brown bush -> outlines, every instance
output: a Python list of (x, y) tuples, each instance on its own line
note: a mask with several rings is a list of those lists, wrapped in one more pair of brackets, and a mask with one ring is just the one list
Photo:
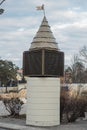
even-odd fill
[(9, 99), (4, 99), (3, 102), (7, 111), (9, 112), (11, 116), (18, 116), (21, 110), (21, 105), (22, 107), (23, 103), (19, 98), (13, 98)]
[(61, 89), (60, 102), (60, 121), (62, 122), (64, 111), (64, 110), (66, 107), (67, 102), (69, 98), (69, 93), (66, 91)]
[[(67, 122), (74, 122), (77, 118), (81, 117), (85, 117), (85, 113), (87, 106), (87, 102), (86, 98), (78, 95), (78, 97), (71, 97), (69, 96), (69, 92), (63, 91), (61, 92), (60, 105), (60, 116), (61, 122), (65, 122), (67, 119)], [(65, 116), (64, 117), (63, 119), (63, 114), (64, 115), (67, 115)]]

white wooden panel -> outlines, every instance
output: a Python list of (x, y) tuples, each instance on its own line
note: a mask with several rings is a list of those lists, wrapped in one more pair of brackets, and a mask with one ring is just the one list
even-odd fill
[(45, 126), (50, 126), (59, 125), (60, 123), (60, 80), (57, 78), (36, 78), (30, 77), (32, 78), (27, 78), (28, 82), (27, 91), (27, 113), (26, 124), (28, 125)]

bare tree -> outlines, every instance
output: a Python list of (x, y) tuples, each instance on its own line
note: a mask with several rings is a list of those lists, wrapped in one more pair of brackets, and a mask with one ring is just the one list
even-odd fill
[(6, 0), (1, 0), (0, 5), (5, 1)]
[(67, 78), (71, 78), (73, 83), (82, 83), (87, 82), (86, 78), (85, 78), (87, 74), (86, 72), (87, 72), (84, 65), (82, 61), (80, 60), (78, 55), (74, 55), (72, 64), (71, 65), (71, 66), (66, 69), (65, 72), (67, 72), (71, 74), (71, 76)]
[(80, 51), (80, 55), (82, 56), (81, 60), (86, 63), (87, 63), (87, 46), (83, 46), (83, 47)]
[[(0, 15), (4, 13), (4, 9), (0, 8)], [(2, 3), (6, 0), (0, 0), (0, 5), (2, 5)]]

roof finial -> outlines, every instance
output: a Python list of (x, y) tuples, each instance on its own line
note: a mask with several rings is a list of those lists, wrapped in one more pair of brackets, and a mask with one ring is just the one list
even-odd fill
[(45, 17), (45, 11), (44, 4), (42, 6), (44, 15)]
[(45, 15), (45, 11), (44, 4), (41, 5), (43, 6), (37, 6), (36, 9), (39, 10), (43, 10), (44, 17)]

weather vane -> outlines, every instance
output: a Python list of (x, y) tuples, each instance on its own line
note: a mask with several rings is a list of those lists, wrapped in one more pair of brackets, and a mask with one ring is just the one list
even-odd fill
[(43, 6), (37, 6), (36, 9), (39, 10), (43, 10), (44, 17), (45, 15), (45, 11), (44, 4), (41, 5)]

